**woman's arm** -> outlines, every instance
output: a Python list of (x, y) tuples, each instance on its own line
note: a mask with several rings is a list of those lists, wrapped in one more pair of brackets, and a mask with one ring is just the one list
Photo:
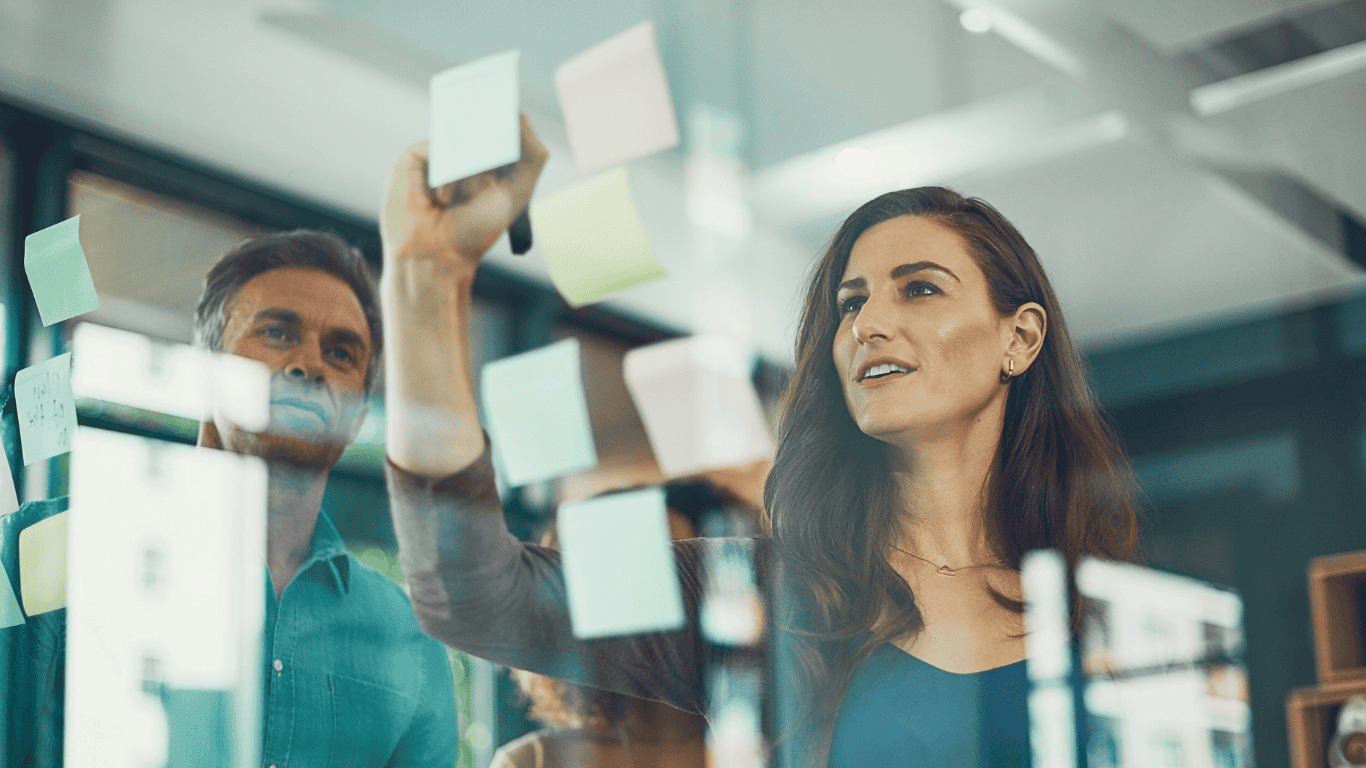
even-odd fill
[(445, 644), (492, 661), (626, 694), (655, 699), (696, 712), (704, 711), (701, 676), (703, 645), (694, 629), (700, 595), (700, 549), (693, 545), (675, 547), (689, 624), (684, 631), (580, 642), (572, 636), (559, 554), (517, 541), (506, 529), (474, 395), (470, 356), (471, 287), (478, 262), (526, 204), (548, 153), (522, 118), (522, 159), (509, 169), (484, 173), (434, 192), (427, 189), (425, 147), (410, 148), (396, 165), (381, 223), (385, 260), (381, 289), (386, 335), (387, 472), (393, 522), (414, 609), (425, 631)]

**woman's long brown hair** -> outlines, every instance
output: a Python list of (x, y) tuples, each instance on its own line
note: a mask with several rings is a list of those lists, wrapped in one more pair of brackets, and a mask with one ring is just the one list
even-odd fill
[[(1087, 369), (1072, 342), (1059, 304), (1037, 256), (1013, 225), (989, 204), (936, 186), (887, 193), (858, 208), (837, 230), (810, 280), (797, 336), (795, 369), (784, 399), (776, 459), (766, 484), (765, 499), (781, 573), (778, 623), (788, 646), (778, 654), (795, 678), (796, 704), (779, 728), (794, 735), (797, 764), (825, 765), (836, 716), (855, 672), (880, 645), (917, 633), (924, 623), (912, 590), (887, 561), (905, 507), (893, 486), (890, 446), (862, 433), (849, 414), (831, 351), (840, 322), (834, 297), (856, 240), (871, 226), (903, 215), (927, 217), (959, 235), (985, 276), (994, 308), (1004, 316), (1027, 302), (1038, 302), (1047, 314), (1047, 333), (1035, 363), (1010, 382), (1003, 432), (986, 489), (986, 530), (990, 549), (1017, 570), (1026, 551), (1054, 546), (1072, 563), (1085, 554), (1117, 560), (1133, 558), (1138, 536), (1138, 517), (1129, 462), (1088, 383)], [(1018, 612), (1023, 604), (995, 593), (997, 602)]]

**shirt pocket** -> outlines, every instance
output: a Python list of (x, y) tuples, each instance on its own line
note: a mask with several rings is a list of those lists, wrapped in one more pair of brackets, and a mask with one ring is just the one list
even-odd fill
[(382, 768), (392, 755), (400, 739), (410, 726), (418, 703), (414, 698), (389, 687), (332, 673), (328, 675), (332, 718), (331, 741), (328, 768)]

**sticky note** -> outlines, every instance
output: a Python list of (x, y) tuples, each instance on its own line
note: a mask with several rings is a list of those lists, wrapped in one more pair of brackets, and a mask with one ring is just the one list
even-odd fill
[(269, 424), (270, 372), (262, 363), (234, 355), (214, 353), (181, 344), (164, 343), (136, 333), (85, 322), (77, 327), (73, 336), (72, 390), (77, 395), (146, 410), (199, 420), (219, 414), (248, 431), (264, 432)]
[(596, 45), (562, 64), (555, 72), (555, 83), (576, 165), (581, 174), (589, 174), (679, 145), (679, 131), (671, 94), (656, 44), (653, 23), (646, 21)]
[(65, 353), (17, 372), (14, 388), (24, 463), (28, 465), (68, 452), (77, 426), (76, 412), (71, 384), (71, 353)]
[(694, 474), (700, 471), (745, 464), (772, 454), (773, 445), (759, 399), (748, 376), (749, 364), (735, 343), (723, 336), (701, 336), (660, 343), (632, 350), (625, 355), (623, 370), (627, 386), (641, 417), (656, 458), (663, 473), (670, 478)]
[(577, 183), (533, 204), (531, 214), (538, 242), (548, 264), (553, 282), (568, 302), (576, 307), (602, 300), (620, 291), (663, 277), (665, 273), (650, 243), (633, 201), (625, 168), (618, 168)]
[(567, 339), (530, 352), (488, 363), (482, 368), (481, 389), (484, 409), (493, 445), (508, 483), (518, 486), (596, 467), (597, 459), (580, 371), (580, 351), (577, 339)]
[(100, 305), (79, 236), (79, 215), (30, 235), (25, 238), (25, 269), (42, 322), (46, 326), (98, 309)]
[[(70, 463), (71, 488), (64, 758), (69, 766), (142, 765), (255, 765), (249, 736), (233, 745), (230, 761), (219, 737), (224, 728), (238, 735), (256, 733), (259, 746), (259, 713), (243, 702), (260, 701), (262, 632), (265, 609), (267, 468), (259, 458), (86, 428), (78, 431)], [(237, 703), (230, 711), (220, 709), (210, 729), (199, 717), (224, 698)], [(201, 745), (197, 759), (183, 759), (186, 740)]]
[(0, 628), (15, 626), (24, 623), (25, 617), (19, 605), (7, 572), (4, 568), (0, 566), (0, 581), (3, 581), (3, 590), (0, 590)]
[(684, 625), (684, 612), (671, 545), (663, 490), (657, 487), (564, 504), (559, 509), (557, 524), (572, 626), (575, 636), (582, 639), (676, 629)]
[(517, 161), (520, 157), (520, 132), (518, 78), (519, 50), (510, 50), (450, 69), (433, 76), (430, 86), (430, 133), (428, 167), (428, 185), (433, 188)]
[(20, 532), (19, 541), (20, 569), (19, 574), (24, 610), (30, 617), (66, 607), (67, 601), (67, 564), (68, 512), (62, 512), (32, 525)]

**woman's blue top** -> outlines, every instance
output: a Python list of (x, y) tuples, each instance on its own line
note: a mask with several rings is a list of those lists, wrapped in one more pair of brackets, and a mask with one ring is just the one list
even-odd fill
[(882, 766), (950, 768), (1027, 768), (1032, 765), (1028, 737), (1027, 696), (1029, 686), (1023, 661), (977, 673), (959, 674), (944, 671), (913, 656), (888, 643), (877, 649), (853, 677), (836, 722), (830, 755), (830, 768), (878, 768)]

